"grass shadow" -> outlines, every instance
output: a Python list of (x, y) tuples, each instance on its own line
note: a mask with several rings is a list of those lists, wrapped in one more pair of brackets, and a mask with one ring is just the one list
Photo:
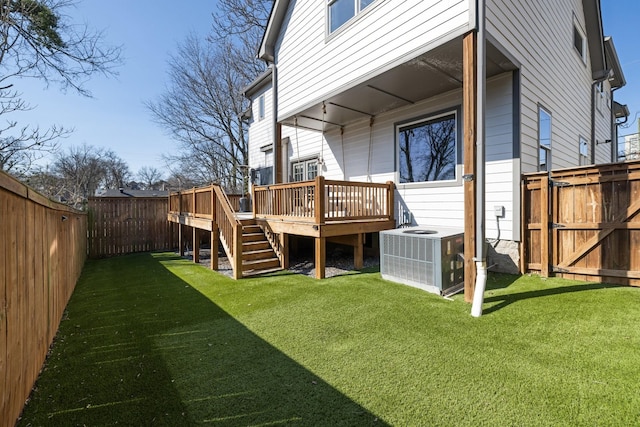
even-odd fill
[[(484, 304), (494, 304), (482, 310), (484, 314), (489, 314), (500, 310), (514, 303), (525, 300), (534, 298), (549, 297), (549, 296), (602, 289), (622, 287), (622, 285), (599, 283), (585, 283), (581, 284), (560, 286), (515, 293), (509, 293), (485, 297)], [(506, 288), (510, 285), (493, 288), (493, 290)], [(487, 283), (487, 290), (489, 290), (489, 283)], [(519, 276), (513, 276), (515, 279)], [(501, 283), (507, 282), (497, 281)]]
[[(18, 425), (147, 425), (152, 424), (175, 425), (213, 424), (220, 425), (387, 425), (374, 415), (257, 335), (202, 294), (163, 266), (162, 262), (181, 262), (178, 257), (165, 254), (140, 254), (131, 256), (88, 262), (68, 306), (67, 315), (61, 324), (57, 340)], [(229, 280), (222, 277), (207, 275), (211, 280)]]

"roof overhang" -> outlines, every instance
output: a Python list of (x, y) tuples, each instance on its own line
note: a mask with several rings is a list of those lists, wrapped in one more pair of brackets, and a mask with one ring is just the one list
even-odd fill
[(602, 73), (607, 69), (604, 50), (604, 39), (601, 15), (600, 0), (583, 0), (583, 6), (585, 18), (587, 40), (590, 57), (592, 77), (595, 80), (601, 79)]
[(613, 40), (610, 36), (606, 36), (604, 40), (605, 53), (606, 57), (607, 66), (611, 71), (611, 75), (609, 79), (612, 88), (618, 88), (622, 87), (626, 85), (626, 80), (624, 76), (622, 68), (614, 45)]
[(625, 104), (621, 104), (616, 101), (614, 101), (613, 106), (614, 115), (616, 119), (620, 119), (624, 118), (629, 117), (630, 113), (628, 106)]
[(272, 82), (272, 74), (273, 70), (270, 66), (267, 70), (260, 75), (252, 82), (248, 86), (243, 89), (242, 93), (246, 98), (250, 99), (259, 91), (266, 86)]
[(275, 44), (279, 34), (281, 27), (286, 15), (289, 4), (289, 0), (275, 0), (271, 11), (265, 32), (262, 39), (258, 54), (258, 58), (273, 63), (275, 59)]
[[(462, 36), (453, 40), (365, 81), (327, 96), (323, 99), (313, 101), (299, 111), (277, 119), (283, 124), (320, 131), (328, 130), (334, 127), (342, 127), (350, 123), (369, 119), (387, 111), (407, 106), (462, 87), (463, 72), (462, 47)], [(490, 77), (519, 68), (488, 40), (486, 51), (487, 77)]]

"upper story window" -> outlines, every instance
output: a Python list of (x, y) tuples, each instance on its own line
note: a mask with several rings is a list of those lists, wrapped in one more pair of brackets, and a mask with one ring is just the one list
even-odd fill
[(542, 107), (539, 106), (538, 113), (538, 129), (539, 151), (539, 171), (551, 171), (551, 145), (552, 137), (551, 118), (551, 114)]
[(332, 33), (376, 0), (328, 0), (328, 7), (329, 33)]
[(265, 118), (265, 96), (261, 95), (258, 100), (258, 120), (261, 120)]
[(573, 24), (573, 43), (574, 47), (582, 60), (582, 61), (586, 63), (586, 38), (580, 26), (577, 21), (574, 15)]
[(457, 150), (458, 141), (456, 111), (451, 111), (399, 127), (398, 132), (399, 182), (404, 183), (446, 181), (452, 181), (456, 179)]

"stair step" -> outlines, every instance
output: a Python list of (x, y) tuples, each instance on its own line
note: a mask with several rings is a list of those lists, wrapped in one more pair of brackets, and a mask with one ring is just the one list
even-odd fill
[(248, 226), (243, 226), (243, 234), (263, 233), (263, 232), (259, 225), (246, 225)]
[(264, 240), (260, 241), (247, 242), (243, 241), (242, 249), (243, 253), (249, 252), (266, 249), (272, 250), (272, 249), (268, 241)]
[(244, 234), (244, 232), (242, 238), (244, 243), (245, 242), (266, 241), (266, 236), (262, 233), (256, 233)]
[(243, 272), (250, 270), (262, 270), (275, 268), (280, 267), (280, 263), (278, 258), (269, 258), (269, 259), (250, 261), (244, 261), (243, 259), (242, 268)]
[(274, 255), (273, 249), (269, 248), (270, 249), (252, 250), (254, 251), (243, 252), (242, 257), (243, 261), (250, 261), (264, 259), (272, 259)]

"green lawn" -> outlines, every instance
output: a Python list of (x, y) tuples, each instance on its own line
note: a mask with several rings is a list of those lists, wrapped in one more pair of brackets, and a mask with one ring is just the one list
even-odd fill
[(258, 426), (285, 425), (512, 426), (539, 425), (640, 426), (640, 288), (618, 287), (525, 276), (490, 275), (483, 316), (475, 319), (459, 295), (452, 301), (409, 287), (382, 280), (377, 272), (356, 274), (317, 281), (303, 276), (283, 273), (265, 277), (234, 281), (171, 254), (145, 254), (88, 262), (62, 322), (53, 350), (19, 425), (247, 425)]

